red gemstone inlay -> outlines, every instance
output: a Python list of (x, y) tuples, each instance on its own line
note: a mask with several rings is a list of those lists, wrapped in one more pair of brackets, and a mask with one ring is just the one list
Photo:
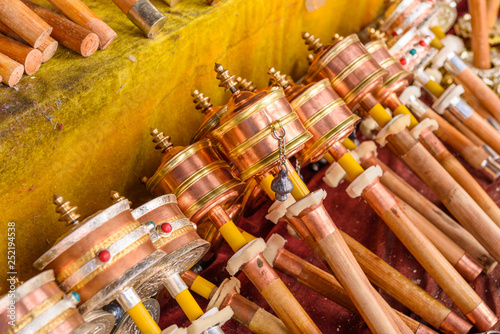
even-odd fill
[(426, 46), (426, 42), (422, 40), (418, 43), (422, 46)]
[(161, 230), (165, 233), (170, 233), (172, 230), (172, 226), (168, 223), (163, 223), (161, 226)]
[(107, 250), (101, 250), (97, 255), (99, 260), (104, 263), (108, 262), (111, 258), (111, 255), (109, 251)]
[(403, 65), (406, 65), (407, 64), (407, 60), (405, 58), (401, 58), (403, 59), (400, 59), (400, 63)]
[(396, 36), (399, 34), (395, 31), (393, 31), (392, 34), (392, 36)]

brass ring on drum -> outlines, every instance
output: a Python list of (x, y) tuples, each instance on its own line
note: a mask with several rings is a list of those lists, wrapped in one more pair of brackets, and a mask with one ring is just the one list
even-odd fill
[(337, 108), (341, 106), (345, 106), (345, 102), (342, 98), (338, 98), (338, 99), (332, 101), (328, 104), (324, 106), (308, 119), (304, 122), (303, 123), (304, 128), (307, 130), (312, 126), (322, 119), (327, 115)]
[(364, 53), (357, 58), (355, 59), (342, 69), (331, 81), (333, 87), (335, 87), (359, 67), (361, 66), (368, 61), (373, 59), (372, 55), (369, 53)]
[(298, 97), (292, 101), (291, 100), (290, 104), (294, 110), (300, 108), (303, 104), (309, 100), (314, 96), (315, 96), (321, 91), (330, 86), (331, 88), (331, 84), (329, 80), (325, 78), (317, 82), (310, 87), (305, 91)]
[(226, 168), (230, 171), (230, 168), (226, 161), (221, 160), (217, 160), (209, 164), (198, 170), (185, 179), (181, 184), (174, 189), (173, 194), (179, 197), (188, 189), (194, 184), (207, 175), (211, 173), (216, 170)]
[(379, 77), (382, 77), (386, 72), (386, 70), (382, 68), (379, 68), (371, 74), (365, 78), (352, 90), (343, 98), (348, 106), (364, 88), (374, 81)]

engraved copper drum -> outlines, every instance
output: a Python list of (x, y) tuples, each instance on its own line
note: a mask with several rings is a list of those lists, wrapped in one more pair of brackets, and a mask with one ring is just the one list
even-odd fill
[(241, 92), (232, 97), (228, 105), (228, 113), (223, 118), (219, 127), (212, 132), (212, 136), (220, 142), (226, 154), (240, 172), (241, 179), (245, 181), (254, 176), (261, 175), (271, 170), (277, 165), (279, 154), (278, 141), (273, 135), (273, 130), (282, 135), (282, 127), (286, 132), (285, 142), (287, 156), (292, 156), (302, 148), (304, 143), (312, 137), (305, 129), (286, 99), (282, 89), (277, 89), (271, 92), (263, 91), (256, 94), (248, 92)]
[[(136, 221), (131, 213), (128, 201), (121, 201), (97, 213), (78, 224), (35, 262), (34, 266), (40, 270), (47, 268), (53, 270), (62, 290), (66, 292), (74, 291), (80, 294), (82, 304), (109, 284), (120, 277), (124, 273), (156, 250), (149, 236), (149, 230)], [(98, 253), (104, 249), (108, 250), (110, 258), (107, 262), (101, 262), (98, 258)]]
[[(13, 294), (7, 294), (0, 299), (0, 333), (15, 333), (24, 328), (45, 312), (51, 309), (64, 298), (64, 294), (55, 281), (54, 272), (51, 270), (47, 270), (32, 278), (16, 288)], [(79, 313), (75, 309), (71, 309), (75, 312), (63, 312), (59, 314), (54, 314), (54, 318), (49, 320), (46, 325), (39, 329), (50, 329), (54, 333), (68, 333), (75, 329), (85, 322)], [(9, 315), (15, 316), (14, 327), (8, 324), (12, 320)], [(14, 308), (10, 309), (9, 305), (14, 305)], [(65, 331), (61, 331), (64, 327)]]
[(332, 86), (339, 95), (343, 98), (350, 109), (355, 110), (359, 107), (359, 103), (362, 98), (369, 93), (373, 92), (382, 85), (385, 71), (373, 58), (369, 52), (367, 52), (357, 35), (351, 34), (337, 43), (323, 48), (321, 52), (316, 54), (314, 59), (304, 79), (305, 83), (315, 82), (325, 78), (330, 79)]
[(330, 148), (336, 141), (342, 141), (349, 136), (360, 119), (352, 113), (343, 100), (333, 89), (328, 79), (323, 79), (318, 82), (310, 84), (306, 86), (295, 86), (293, 90), (286, 90), (291, 105), (298, 115), (305, 128), (313, 135), (312, 139), (305, 143), (304, 147), (297, 155), (300, 164), (305, 165), (319, 160)]
[(165, 194), (174, 194), (177, 198), (178, 205), (187, 217), (196, 224), (202, 219), (206, 218), (208, 212), (217, 205), (225, 209), (229, 208), (244, 190), (245, 186), (239, 179), (235, 178), (228, 163), (221, 158), (210, 140), (204, 139), (185, 148), (175, 147), (166, 152), (161, 165), (153, 176), (148, 180), (146, 187), (153, 195), (158, 196)]
[(397, 34), (398, 35), (412, 27), (418, 27), (429, 15), (433, 9), (433, 5), (430, 1), (414, 0), (401, 0), (393, 4), (386, 10), (383, 25), (379, 28), (389, 36)]
[(379, 101), (383, 102), (390, 94), (394, 93), (399, 96), (411, 83), (413, 81), (414, 77), (413, 73), (405, 70), (399, 61), (392, 57), (383, 41), (376, 41), (368, 43), (365, 47), (371, 53), (373, 57), (379, 64), (383, 68), (387, 71), (387, 73), (384, 78), (383, 86), (378, 89), (375, 95)]

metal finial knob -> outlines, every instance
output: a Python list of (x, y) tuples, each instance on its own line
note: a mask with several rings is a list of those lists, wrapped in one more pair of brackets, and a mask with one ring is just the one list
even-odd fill
[(343, 36), (337, 33), (333, 35), (332, 34), (332, 38), (333, 44), (335, 44), (343, 40), (344, 38)]
[(62, 197), (57, 195), (53, 195), (53, 202), (56, 206), (56, 212), (60, 214), (59, 221), (63, 221), (67, 222), (67, 225), (75, 225), (79, 223), (80, 215), (75, 211), (79, 208), (76, 206), (71, 206), (69, 201), (65, 201)]
[(371, 40), (374, 41), (378, 40), (385, 39), (386, 35), (385, 33), (373, 27), (368, 27), (366, 30)]
[(314, 55), (312, 54), (308, 54), (307, 57), (308, 64), (311, 65), (314, 59)]
[(196, 105), (195, 107), (197, 110), (201, 110), (202, 113), (208, 113), (206, 112), (214, 106), (209, 102), (211, 101), (210, 97), (207, 97), (202, 93), (197, 90), (194, 90), (190, 95), (194, 98), (193, 101)]
[(286, 200), (288, 196), (288, 194), (292, 192), (294, 186), (291, 181), (287, 174), (287, 168), (281, 168), (278, 174), (274, 179), (271, 184), (271, 188), (275, 193), (275, 199), (282, 202)]
[(237, 77), (236, 80), (238, 84), (238, 89), (242, 91), (247, 91), (254, 92), (258, 89), (253, 85), (253, 82), (244, 78), (240, 77)]
[(237, 87), (238, 83), (236, 82), (235, 77), (234, 75), (230, 75), (228, 70), (225, 70), (223, 66), (221, 64), (215, 63), (215, 70), (217, 74), (217, 79), (220, 80), (219, 87), (223, 87), (227, 90), (231, 91), (232, 95), (240, 91), (238, 89)]
[(308, 50), (312, 51), (315, 53), (317, 53), (323, 46), (319, 38), (315, 38), (315, 36), (310, 34), (306, 32), (305, 31), (302, 35), (302, 37), (305, 41), (305, 43), (308, 47)]
[(168, 136), (164, 136), (163, 132), (160, 132), (156, 129), (151, 129), (150, 133), (153, 138), (153, 142), (156, 143), (155, 149), (161, 150), (162, 153), (164, 153), (174, 146), (173, 145), (170, 141), (171, 138)]
[[(124, 200), (126, 200), (126, 197), (120, 195), (119, 192), (115, 191), (112, 190), (110, 193), (110, 198), (112, 199), (112, 203), (115, 204)], [(132, 204), (132, 202), (128, 200), (129, 205), (131, 206)]]
[(271, 77), (273, 82), (282, 87), (283, 88), (284, 88), (288, 87), (290, 83), (287, 78), (286, 74), (281, 74), (280, 71), (277, 71), (272, 67), (268, 69), (268, 73)]

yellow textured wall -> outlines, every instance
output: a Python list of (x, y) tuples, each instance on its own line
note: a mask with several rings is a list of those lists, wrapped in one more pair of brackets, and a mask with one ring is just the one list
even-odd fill
[[(149, 198), (139, 179), (153, 174), (161, 158), (160, 153), (155, 151), (149, 135), (150, 126), (157, 127), (171, 137), (175, 144), (185, 145), (202, 121), (203, 115), (195, 110), (190, 93), (195, 88), (211, 97), (214, 105), (225, 103), (228, 96), (220, 89), (213, 70), (214, 62), (220, 62), (234, 74), (245, 76), (259, 86), (264, 86), (268, 80), (267, 67), (272, 66), (297, 78), (305, 74), (307, 50), (301, 38), (302, 31), (308, 31), (329, 43), (332, 33), (348, 34), (356, 31), (372, 19), (382, 4), (382, 0), (329, 0), (323, 7), (312, 12), (306, 10), (304, 0), (222, 0), (212, 8), (203, 0), (184, 0), (174, 10), (159, 0), (152, 1), (168, 18), (168, 23), (162, 34), (154, 40), (147, 40), (110, 0), (85, 0), (87, 4), (118, 33), (118, 38), (110, 47), (85, 59), (61, 46), (55, 57), (30, 78), (25, 76), (16, 88), (0, 87), (0, 244), (0, 254), (7, 254), (7, 222), (14, 221), (17, 225), (16, 246), (17, 268), (20, 280), (26, 280), (38, 272), (31, 265), (68, 227), (57, 221), (51, 194), (59, 194), (79, 207), (79, 213), (85, 216), (110, 205), (109, 192), (113, 189), (127, 196), (138, 206)], [(0, 272), (7, 272), (6, 259), (0, 259)], [(0, 295), (6, 292), (6, 281), (0, 283)], [(47, 5), (45, 1), (37, 0), (39, 4)]]

